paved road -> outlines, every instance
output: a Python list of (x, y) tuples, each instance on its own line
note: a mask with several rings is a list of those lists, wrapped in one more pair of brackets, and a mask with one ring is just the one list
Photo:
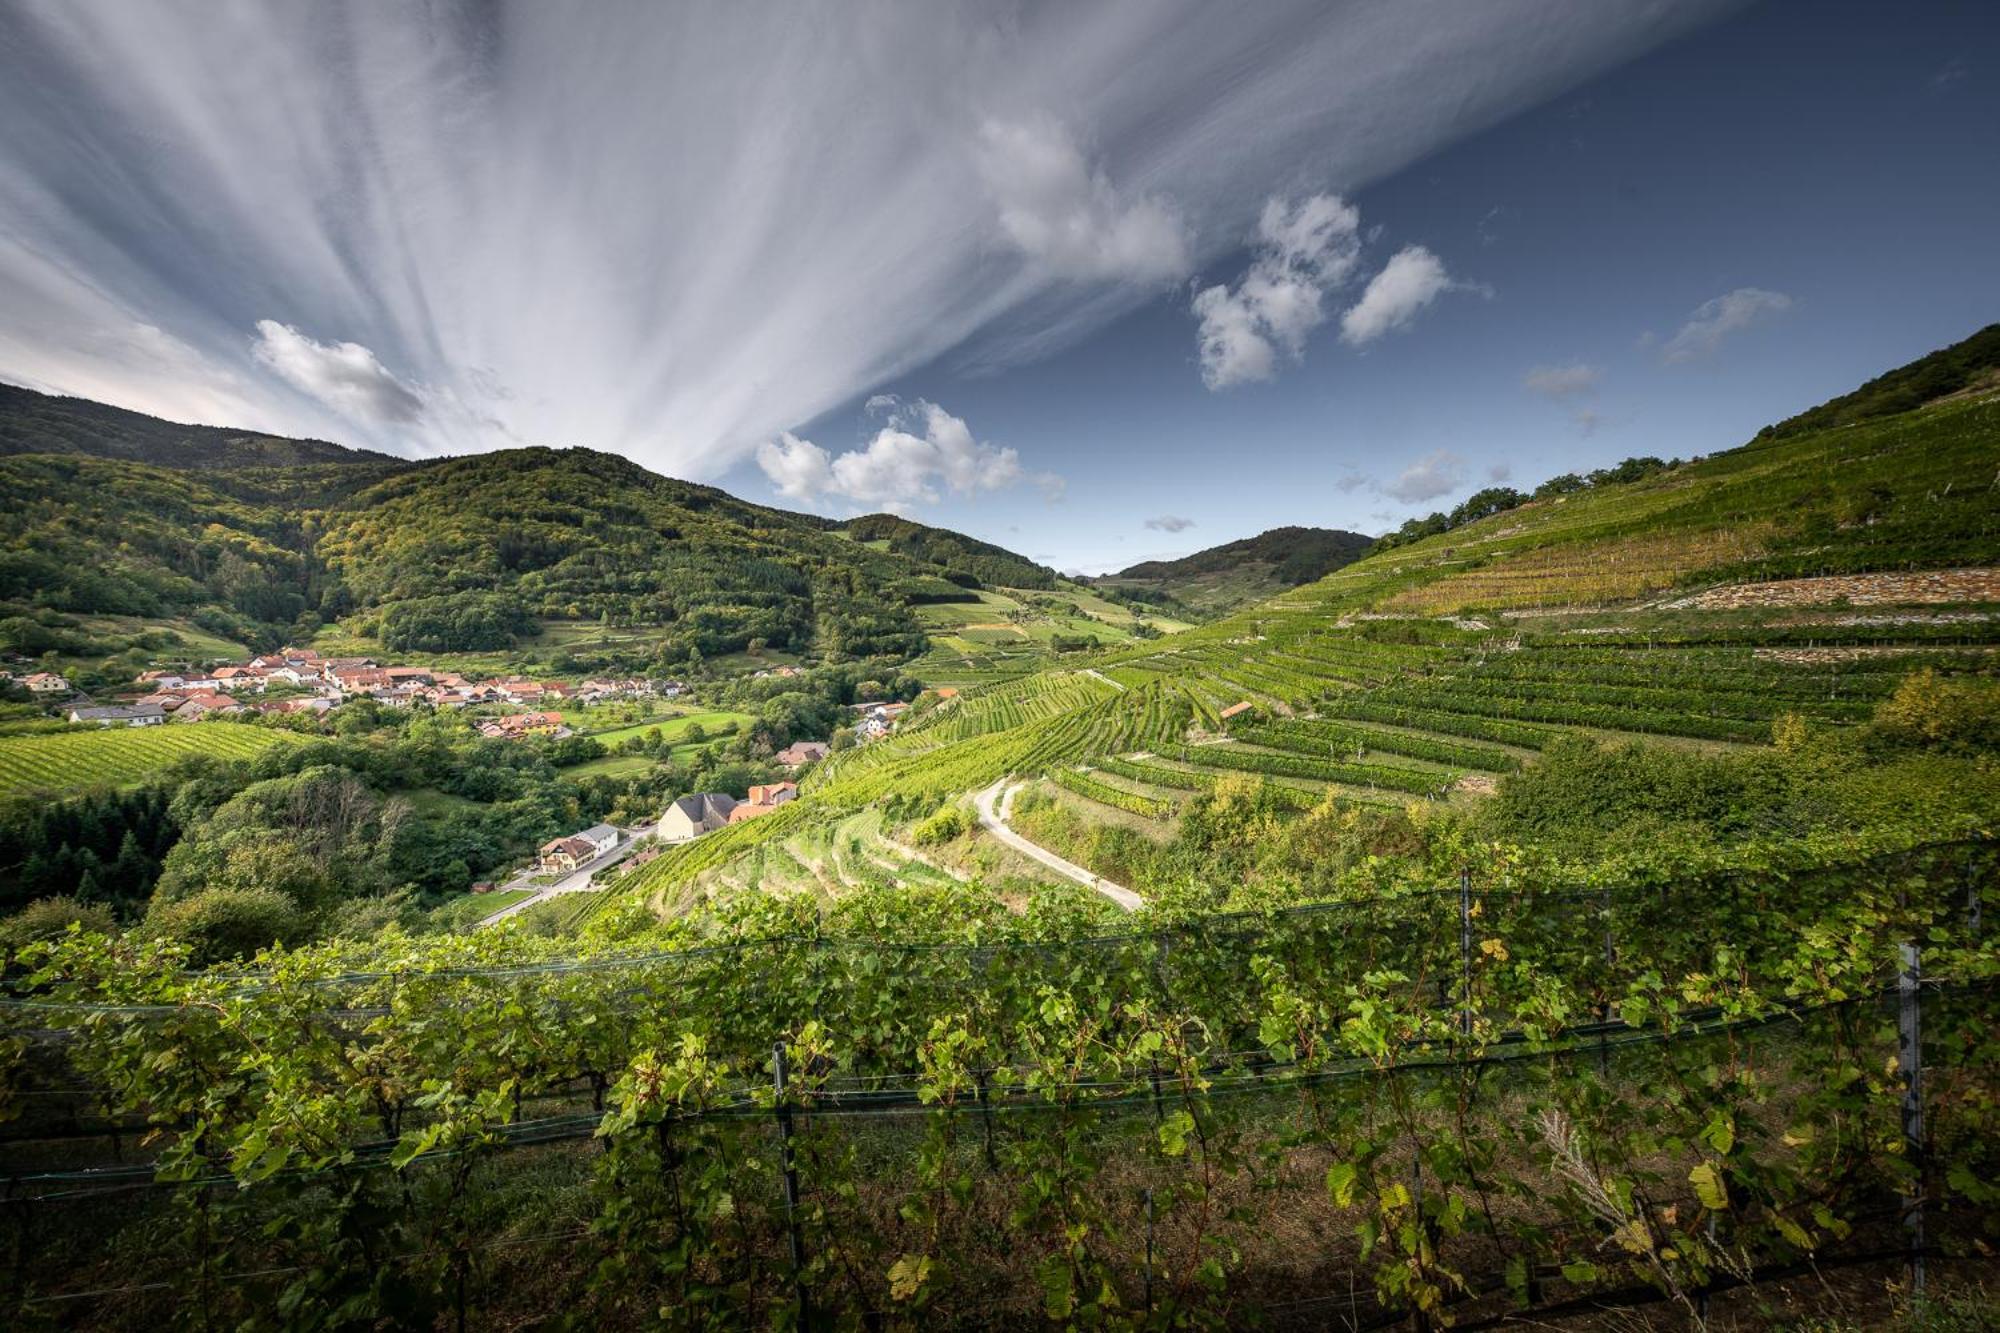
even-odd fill
[(1101, 682), (1110, 686), (1119, 692), (1125, 692), (1127, 687), (1122, 683), (1106, 676), (1100, 671), (1094, 668), (1087, 668), (1080, 673), (1096, 678)]
[(975, 795), (975, 805), (981, 825), (1001, 842), (1058, 873), (1098, 892), (1126, 911), (1134, 911), (1143, 905), (1143, 899), (1131, 890), (1107, 880), (1021, 836), (1006, 824), (1006, 815), (1017, 785), (1011, 786), (1003, 779)]
[(621, 861), (639, 847), (656, 826), (642, 826), (631, 830), (620, 830), (628, 835), (613, 849), (552, 884), (535, 886), (528, 883), (536, 872), (529, 870), (495, 889), (499, 892), (520, 888), (534, 887), (535, 891), (532, 896), (518, 901), (478, 921), (477, 926), (490, 925), (518, 914), (539, 903), (563, 894), (590, 890), (596, 873)]

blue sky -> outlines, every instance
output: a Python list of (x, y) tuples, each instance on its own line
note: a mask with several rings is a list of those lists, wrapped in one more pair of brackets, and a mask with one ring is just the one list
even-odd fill
[(1242, 9), (1185, 0), (948, 0), (668, 6), (617, 0), (569, 10), (526, 0), (408, 5), (15, 2), (0, 18), (0, 379), (193, 421), (246, 426), (424, 456), (531, 444), (590, 445), (757, 499), (837, 515), (889, 508), (1006, 544), (1061, 568), (1099, 572), (1293, 523), (1381, 530), (1501, 478), (1519, 484), (1635, 454), (1702, 454), (1992, 321), (2000, 311), (2000, 175), (1989, 140), (2000, 110), (2000, 8), (1955, 0), (1909, 5), (1722, 0), (1272, 0)]
[[(1202, 385), (1186, 288), (1162, 295), (1057, 356), (1001, 374), (966, 373), (949, 359), (891, 382), (884, 391), (940, 402), (986, 439), (1066, 478), (1060, 502), (1026, 489), (923, 506), (920, 516), (1003, 542), (1062, 567), (1100, 572), (1293, 523), (1376, 531), (1453, 502), (1501, 471), (1518, 485), (1634, 455), (1689, 456), (1741, 444), (1760, 427), (2000, 318), (2000, 164), (1990, 140), (2000, 112), (2000, 14), (1989, 6), (1755, 5), (1352, 194), (1376, 262), (1407, 242), (1432, 248), (1456, 275), (1492, 290), (1446, 293), (1403, 330), (1353, 350), (1324, 324), (1273, 381), (1211, 391)], [(1662, 349), (1705, 302), (1748, 287), (1789, 299), (1717, 340), (1714, 349), (1669, 362)], [(1434, 498), (1404, 503), (1381, 489), (1441, 450), (1463, 461), (1441, 470), (1463, 481)], [(810, 424), (804, 433), (830, 449), (864, 445), (880, 421), (855, 407)], [(1248, 259), (1241, 251), (1205, 266), (1195, 285), (1239, 275)], [(724, 482), (756, 495), (763, 477), (746, 465)], [(1581, 371), (1526, 387), (1536, 369)]]

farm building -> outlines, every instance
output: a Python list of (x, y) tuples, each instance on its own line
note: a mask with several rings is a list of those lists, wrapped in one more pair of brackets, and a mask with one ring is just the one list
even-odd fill
[(664, 841), (684, 841), (723, 826), (738, 803), (733, 797), (722, 793), (699, 793), (681, 797), (668, 804), (659, 821), (657, 837)]
[(132, 727), (143, 727), (163, 724), (167, 719), (166, 711), (159, 703), (141, 703), (127, 705), (98, 705), (73, 707), (68, 713), (68, 720), (73, 723), (94, 723), (101, 727), (127, 726)]

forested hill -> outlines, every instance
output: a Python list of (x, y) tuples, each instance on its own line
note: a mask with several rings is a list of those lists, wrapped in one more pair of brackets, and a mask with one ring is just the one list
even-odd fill
[(324, 441), (294, 439), (232, 428), (177, 423), (85, 399), (48, 395), (0, 382), (0, 455), (37, 454), (79, 455), (192, 469), (296, 466), (314, 464), (399, 464), (405, 461), (378, 452), (355, 449)]
[(1103, 580), (1112, 587), (1161, 593), (1197, 610), (1221, 612), (1301, 584), (1312, 582), (1358, 559), (1374, 540), (1359, 532), (1287, 525), (1254, 536), (1209, 548), (1176, 560), (1142, 562)]
[(989, 585), (1046, 590), (1056, 586), (1056, 572), (1005, 549), (949, 530), (930, 527), (887, 513), (864, 516), (846, 524), (846, 533), (855, 540), (872, 543), (884, 549), (945, 567), (955, 576), (968, 574)]
[(1955, 394), (2000, 387), (2000, 323), (1994, 323), (1961, 341), (1874, 378), (1855, 390), (1764, 429), (1757, 437), (1758, 442), (1785, 438), (1811, 431), (1843, 426), (1903, 412)]
[(661, 668), (762, 643), (773, 650), (857, 655), (918, 653), (926, 640), (914, 607), (1003, 582), (1049, 587), (1050, 572), (1015, 554), (961, 535), (883, 516), (849, 529), (832, 520), (748, 503), (717, 489), (659, 476), (621, 457), (592, 451), (533, 448), (417, 462), (325, 444), (168, 423), (112, 407), (9, 389), (0, 399), (0, 649), (26, 653), (82, 615), (181, 620), (241, 642), (271, 646), (333, 625), (402, 651), (502, 650), (519, 646), (559, 620), (643, 628), (648, 662)]

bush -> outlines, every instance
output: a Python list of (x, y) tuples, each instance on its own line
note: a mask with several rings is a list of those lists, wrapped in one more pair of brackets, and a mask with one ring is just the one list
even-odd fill
[(911, 835), (912, 841), (921, 846), (937, 845), (948, 842), (962, 835), (971, 828), (971, 820), (962, 807), (955, 805), (946, 805), (916, 826)]
[(72, 897), (49, 897), (33, 902), (0, 924), (0, 949), (17, 950), (30, 943), (63, 935), (75, 924), (86, 932), (116, 934), (118, 924), (109, 909), (99, 904), (86, 903)]
[(1878, 706), (1874, 716), (1875, 733), (1895, 743), (1961, 753), (2000, 748), (2000, 683), (1982, 679), (1946, 680), (1928, 667), (1905, 678), (1893, 695)]
[(303, 941), (309, 933), (305, 917), (287, 895), (274, 889), (208, 889), (179, 901), (160, 904), (149, 914), (146, 924), (148, 932), (182, 941), (191, 945), (191, 963), (198, 966), (251, 956), (275, 943), (289, 945)]

